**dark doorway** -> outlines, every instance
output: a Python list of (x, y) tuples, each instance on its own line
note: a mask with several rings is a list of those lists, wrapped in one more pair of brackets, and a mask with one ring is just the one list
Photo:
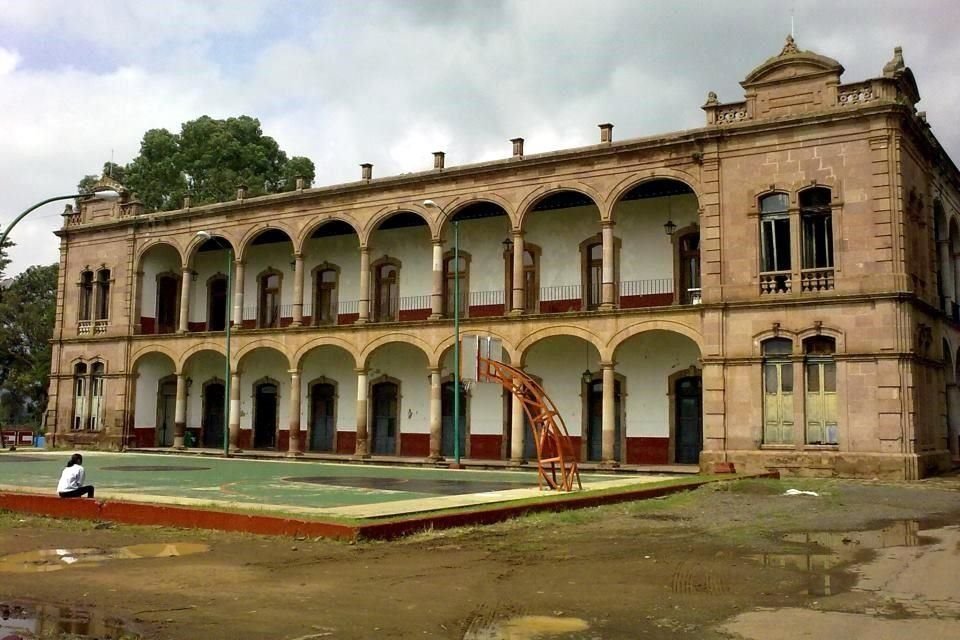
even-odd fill
[(695, 464), (699, 462), (699, 456), (702, 449), (702, 389), (701, 376), (691, 376), (678, 379), (675, 384), (676, 419), (676, 463)]
[(331, 383), (316, 383), (311, 388), (310, 433), (309, 451), (332, 452), (334, 448), (336, 387)]
[(372, 453), (379, 455), (394, 455), (396, 451), (396, 442), (399, 402), (399, 386), (393, 382), (385, 381), (373, 385), (372, 394)]
[(207, 331), (224, 331), (226, 326), (227, 308), (227, 278), (219, 275), (208, 282), (208, 314)]
[(156, 435), (156, 446), (173, 446), (176, 399), (176, 380), (172, 379), (160, 380), (158, 395), (158, 403)]
[[(591, 381), (588, 388), (587, 417), (588, 440), (587, 445), (587, 461), (602, 461), (602, 439), (603, 383), (601, 379), (596, 379)], [(614, 451), (614, 459), (618, 461), (621, 459), (621, 442), (622, 438), (621, 423), (622, 403), (621, 382), (617, 380), (614, 387), (614, 412), (615, 416)]]
[(276, 384), (272, 382), (259, 383), (255, 388), (254, 427), (253, 448), (258, 449), (270, 449), (276, 447), (276, 431), (278, 419), (278, 389)]
[(164, 274), (157, 277), (156, 327), (159, 334), (172, 333), (176, 331), (178, 322), (177, 311), (179, 292), (179, 279), (171, 274)]
[(204, 447), (211, 448), (218, 448), (223, 446), (225, 388), (222, 382), (208, 382), (204, 387), (203, 396), (202, 442)]
[[(446, 459), (455, 457), (454, 444), (455, 440), (454, 417), (454, 382), (447, 382), (442, 385), (442, 421), (441, 444), (441, 453)], [(466, 457), (467, 425), (467, 396), (461, 386), (459, 404), (459, 453), (461, 457)]]

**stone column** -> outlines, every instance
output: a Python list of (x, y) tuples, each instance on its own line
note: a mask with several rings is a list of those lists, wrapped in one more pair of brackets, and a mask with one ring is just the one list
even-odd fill
[(366, 369), (357, 369), (357, 382), (356, 429), (356, 444), (355, 455), (359, 457), (369, 457), (370, 453), (367, 402), (368, 404), (368, 374)]
[(229, 451), (239, 452), (240, 412), (240, 373), (235, 371), (231, 373), (231, 384), (229, 410)]
[(600, 363), (602, 374), (602, 427), (601, 440), (603, 465), (617, 466), (618, 462), (615, 457), (616, 419), (615, 386), (615, 367), (613, 362), (608, 363)]
[(443, 285), (444, 281), (443, 264), (443, 246), (441, 241), (434, 241), (432, 247), (432, 278), (431, 311), (430, 319), (438, 319), (443, 317)]
[(233, 326), (238, 329), (242, 328), (244, 300), (244, 262), (237, 260), (234, 266), (234, 281), (233, 304)]
[(602, 221), (602, 277), (601, 300), (600, 308), (607, 310), (615, 308), (616, 293), (615, 288), (616, 284), (615, 279), (615, 251), (613, 231), (614, 222), (610, 221)]
[(289, 419), (289, 439), (287, 457), (294, 457), (302, 455), (300, 440), (301, 425), (300, 421), (301, 415), (301, 406), (300, 398), (301, 394), (300, 383), (300, 372), (297, 370), (289, 370), (290, 382)]
[(295, 268), (293, 293), (292, 316), (291, 326), (302, 326), (303, 322), (303, 296), (304, 274), (304, 267), (302, 254), (294, 254)]
[(192, 276), (192, 269), (185, 267), (182, 270), (182, 275), (180, 295), (179, 322), (178, 327), (178, 333), (187, 333), (189, 326), (189, 305)]
[(360, 246), (360, 298), (358, 304), (358, 318), (356, 322), (360, 324), (369, 322), (370, 299), (370, 249), (366, 246)]
[(430, 385), (429, 426), (430, 430), (429, 443), (429, 460), (438, 460), (442, 459), (442, 397), (441, 368), (430, 368)]
[(514, 395), (512, 395), (511, 410), (511, 428), (510, 432), (511, 442), (511, 454), (510, 458), (511, 464), (521, 464), (524, 459), (524, 448), (525, 438), (532, 437), (527, 428), (525, 418), (525, 413), (523, 402)]
[(525, 290), (524, 267), (523, 261), (524, 255), (524, 239), (523, 232), (519, 231), (512, 231), (513, 249), (513, 275), (512, 280), (513, 282), (511, 315), (519, 315), (525, 313)]
[(182, 374), (177, 374), (176, 379), (175, 422), (174, 420), (174, 438), (173, 449), (185, 449), (185, 436), (187, 393), (186, 377)]
[(949, 244), (947, 240), (939, 240), (937, 244), (939, 255), (939, 271), (941, 279), (941, 289), (944, 296), (946, 314), (952, 314), (952, 304), (955, 300), (954, 267), (953, 266)]

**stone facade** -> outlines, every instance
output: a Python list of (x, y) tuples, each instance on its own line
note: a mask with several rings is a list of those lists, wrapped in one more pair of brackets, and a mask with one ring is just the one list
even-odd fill
[[(240, 189), (235, 201), (149, 214), (130, 195), (117, 203), (91, 197), (64, 216), (47, 432), (55, 446), (217, 446), (223, 439), (224, 396), (229, 394), (228, 436), (232, 447), (427, 457), (450, 456), (452, 307), (453, 228), (460, 229), (463, 332), (501, 338), (506, 358), (538, 377), (559, 405), (585, 459), (614, 464), (733, 461), (742, 470), (774, 469), (795, 474), (915, 478), (948, 469), (960, 441), (960, 406), (954, 364), (960, 362), (960, 175), (915, 108), (920, 92), (898, 49), (879, 77), (845, 85), (837, 61), (798, 49), (790, 38), (782, 52), (755, 68), (743, 82), (745, 101), (723, 104), (708, 94), (705, 128), (616, 142), (610, 124), (601, 125), (599, 145), (525, 156), (522, 139), (514, 139), (512, 158), (449, 168), (439, 152), (430, 171), (377, 179), (365, 163), (359, 182), (251, 198)], [(530, 454), (522, 416), (498, 390), (482, 384), (468, 390), (461, 451), (474, 458), (505, 458), (519, 463)], [(232, 319), (228, 377), (224, 323)]]

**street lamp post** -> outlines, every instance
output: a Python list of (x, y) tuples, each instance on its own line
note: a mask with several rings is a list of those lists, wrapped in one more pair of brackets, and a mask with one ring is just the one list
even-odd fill
[(35, 204), (24, 211), (15, 218), (4, 230), (0, 238), (0, 248), (4, 244), (10, 232), (16, 224), (31, 212), (45, 205), (56, 201), (94, 196), (104, 199), (113, 200), (117, 199), (121, 196), (118, 191), (110, 189), (90, 193), (55, 196), (44, 200)]
[[(231, 318), (232, 294), (233, 290), (232, 283), (233, 252), (232, 246), (227, 243), (226, 281), (225, 322), (225, 364), (223, 438), (223, 452), (225, 457), (229, 457), (229, 429), (231, 398), (231, 383), (232, 379), (230, 361), (231, 363)], [(196, 236), (208, 241), (214, 237), (208, 231), (198, 231)]]
[[(460, 281), (461, 275), (459, 257), (459, 221), (453, 221), (454, 239), (454, 255), (453, 262), (455, 271), (454, 284), (454, 367), (453, 375), (454, 381), (453, 415), (454, 435), (454, 466), (459, 468), (461, 464), (460, 437), (460, 395), (461, 391), (460, 372)], [(433, 200), (428, 199), (423, 202), (424, 207), (439, 209), (446, 217), (446, 211)]]

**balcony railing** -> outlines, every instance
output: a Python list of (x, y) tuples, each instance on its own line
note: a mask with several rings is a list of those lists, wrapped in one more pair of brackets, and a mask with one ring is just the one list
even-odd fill
[(470, 307), (481, 306), (504, 305), (505, 295), (503, 290), (492, 290), (488, 291), (471, 291), (469, 295), (469, 303)]
[(540, 301), (543, 302), (573, 300), (582, 300), (582, 286), (578, 284), (574, 285), (563, 285), (544, 287), (540, 287)]
[(342, 315), (359, 314), (359, 300), (352, 300), (350, 301), (338, 301), (338, 314)]
[(821, 291), (832, 290), (834, 287), (834, 270), (831, 268), (823, 269), (806, 269), (801, 271), (801, 291)]
[(105, 318), (98, 320), (87, 320), (79, 321), (78, 326), (78, 335), (97, 335), (104, 334), (107, 328), (108, 322)]
[(401, 296), (399, 299), (399, 310), (402, 311), (429, 309), (431, 308), (431, 295), (406, 296)]
[(784, 293), (788, 293), (792, 291), (791, 276), (791, 271), (777, 271), (773, 272), (765, 272), (760, 274), (760, 291), (761, 295)]

